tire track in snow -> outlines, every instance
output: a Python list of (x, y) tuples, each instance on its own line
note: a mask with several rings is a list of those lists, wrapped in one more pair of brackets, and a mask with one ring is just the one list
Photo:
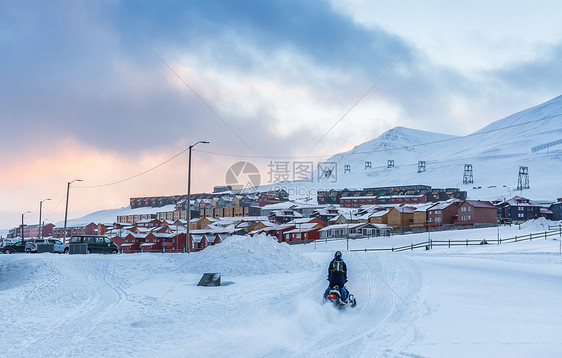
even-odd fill
[[(357, 343), (363, 342), (365, 338), (369, 338), (369, 342), (370, 344), (373, 340), (372, 336), (377, 337), (376, 341), (380, 344), (380, 338), (384, 338), (383, 329), (395, 312), (397, 304), (397, 300), (396, 296), (393, 292), (391, 293), (392, 299), (392, 303), (390, 308), (386, 310), (386, 314), (375, 326), (356, 335), (354, 335), (349, 339), (338, 345), (332, 347), (333, 350), (343, 350), (351, 356), (360, 356), (365, 349), (365, 344), (362, 345)], [(391, 287), (392, 291), (395, 291), (395, 286), (391, 269), (387, 262), (386, 254), (383, 253), (380, 257), (381, 269), (381, 273), (386, 276), (386, 283)], [(374, 313), (375, 310), (373, 304), (371, 303), (369, 312), (365, 309), (364, 311), (368, 313)], [(367, 271), (371, 277), (374, 276), (370, 267)]]
[[(390, 356), (408, 356), (408, 353), (398, 352), (384, 348), (390, 346), (397, 340), (403, 337), (402, 326), (406, 324), (400, 315), (402, 309), (399, 307), (406, 302), (400, 302), (396, 290), (396, 281), (399, 272), (413, 270), (413, 262), (400, 258), (389, 265), (389, 254), (369, 254), (370, 261), (361, 263), (370, 266), (359, 278), (366, 282), (363, 290), (358, 290), (359, 298), (357, 306), (360, 310), (353, 313), (352, 309), (340, 313), (345, 314), (340, 318), (347, 321), (343, 326), (338, 325), (336, 329), (316, 338), (299, 351), (298, 356), (305, 354), (311, 357), (322, 357), (328, 355), (336, 355), (353, 357)], [(411, 279), (410, 275), (405, 275), (406, 279), (404, 283), (410, 294), (415, 293), (417, 285)], [(365, 296), (360, 296), (363, 291), (369, 291)], [(354, 314), (350, 318), (344, 315), (348, 313)], [(379, 294), (375, 294), (374, 290), (378, 290)], [(399, 258), (391, 255), (392, 259)], [(397, 320), (394, 323), (393, 317)]]
[[(354, 344), (380, 327), (387, 319), (386, 317), (373, 328), (365, 332), (363, 328), (367, 325), (363, 321), (376, 317), (377, 312), (376, 301), (373, 293), (376, 282), (371, 270), (360, 270), (361, 274), (355, 281), (360, 282), (366, 282), (366, 288), (360, 289), (355, 292), (358, 302), (355, 308), (348, 307), (343, 311), (335, 311), (335, 313), (341, 316), (336, 329), (331, 330), (315, 338), (299, 351), (297, 356), (301, 356), (303, 352), (307, 352), (307, 356), (313, 357), (318, 356), (332, 355), (339, 350), (346, 348), (344, 356), (355, 356), (357, 355), (349, 351), (359, 349)], [(387, 275), (390, 270), (388, 265), (383, 265), (378, 269)], [(353, 262), (360, 264), (352, 257)], [(360, 294), (366, 291), (366, 295)], [(338, 345), (339, 341), (344, 341)]]
[(102, 325), (108, 323), (107, 319), (113, 312), (117, 311), (116, 306), (128, 300), (128, 296), (124, 290), (119, 286), (113, 285), (117, 281), (114, 272), (114, 268), (103, 264), (108, 264), (105, 260), (101, 262), (96, 262), (95, 269), (92, 273), (95, 278), (97, 273), (102, 273), (101, 278), (95, 281), (93, 288), (90, 292), (95, 291), (96, 303), (89, 307), (83, 315), (82, 319), (87, 319), (88, 323), (83, 331), (69, 342), (61, 352), (62, 356), (77, 357), (81, 354), (84, 342), (95, 346), (85, 351), (97, 351), (101, 353), (100, 349), (108, 349), (108, 346), (101, 347), (96, 343), (99, 339), (95, 338), (94, 332)]
[[(39, 332), (35, 332), (32, 339), (26, 341), (21, 350), (26, 353), (22, 356), (36, 357), (49, 356), (52, 352), (57, 351), (60, 357), (76, 357), (83, 356), (82, 350), (85, 340), (92, 338), (92, 333), (104, 323), (108, 315), (114, 311), (116, 305), (127, 300), (127, 294), (119, 287), (113, 286), (114, 279), (107, 265), (100, 264), (96, 257), (71, 257), (63, 265), (57, 264), (59, 271), (51, 270), (48, 282), (49, 292), (44, 294), (51, 299), (55, 296), (59, 303), (56, 314), (57, 318)], [(81, 302), (77, 305), (71, 306), (64, 305), (67, 296), (73, 298), (68, 300), (73, 303)], [(47, 261), (45, 267), (53, 267)], [(80, 265), (81, 269), (76, 269), (76, 265)]]

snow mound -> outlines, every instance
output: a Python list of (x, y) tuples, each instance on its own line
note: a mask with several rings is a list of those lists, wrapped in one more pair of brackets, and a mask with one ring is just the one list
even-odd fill
[(554, 226), (559, 225), (559, 222), (549, 220), (543, 217), (535, 219), (529, 220), (521, 224), (521, 228), (523, 228), (532, 232), (544, 231), (548, 231), (549, 226)]
[(314, 265), (310, 259), (285, 243), (278, 243), (276, 239), (265, 235), (256, 235), (252, 237), (248, 236), (233, 236), (226, 239), (220, 244), (206, 248), (202, 253), (206, 255), (195, 268), (202, 273), (205, 272), (217, 272), (233, 276), (284, 273), (303, 271), (312, 269)]

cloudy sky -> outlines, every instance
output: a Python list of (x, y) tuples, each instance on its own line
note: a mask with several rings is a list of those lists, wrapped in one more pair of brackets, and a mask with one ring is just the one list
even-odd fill
[(71, 187), (69, 217), (76, 217), (97, 210), (127, 206), (130, 197), (179, 194), (187, 192), (187, 153), (174, 157), (199, 140), (210, 141), (194, 148), (192, 192), (211, 191), (214, 185), (225, 185), (225, 173), (232, 164), (246, 160), (256, 164), (267, 181), (267, 164), (281, 156), (315, 161), (374, 138), (396, 126), (460, 135), (469, 134), (496, 120), (562, 94), (562, 42), (561, 4), (557, 1), (403, 1), (371, 1), (349, 0), (315, 1), (0, 1), (0, 119), (2, 126), (0, 166), (0, 229), (18, 225), (24, 212), (26, 224), (38, 223), (39, 201), (49, 198), (43, 205), (43, 218), (52, 223), (63, 219), (67, 182), (82, 178)]

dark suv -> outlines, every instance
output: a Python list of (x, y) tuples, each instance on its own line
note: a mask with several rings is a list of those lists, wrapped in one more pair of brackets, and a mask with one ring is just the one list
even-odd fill
[(94, 235), (76, 235), (71, 237), (69, 244), (71, 246), (81, 244), (87, 244), (85, 253), (89, 254), (92, 253), (106, 253), (117, 254), (119, 250), (118, 246), (114, 243), (106, 236)]
[(0, 247), (0, 251), (6, 254), (21, 253), (25, 252), (25, 242), (19, 241), (11, 244), (4, 244), (6, 245)]

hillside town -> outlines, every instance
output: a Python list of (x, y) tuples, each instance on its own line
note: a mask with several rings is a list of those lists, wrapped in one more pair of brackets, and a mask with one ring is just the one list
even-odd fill
[(130, 209), (149, 208), (148, 212), (118, 215), (113, 222), (90, 222), (64, 228), (47, 222), (42, 225), (25, 225), (12, 228), (4, 242), (15, 242), (24, 239), (47, 237), (67, 240), (76, 235), (102, 235), (108, 237), (118, 246), (121, 253), (150, 252), (190, 252), (204, 250), (207, 246), (220, 244), (227, 236), (264, 234), (274, 237), (277, 241), (292, 244), (310, 243), (316, 240), (351, 239), (371, 237), (386, 237), (414, 232), (466, 229), (508, 224), (516, 224), (541, 217), (552, 220), (562, 220), (562, 198), (552, 202), (540, 202), (520, 196), (494, 201), (467, 199), (465, 192), (455, 188), (439, 189), (424, 185), (318, 191), (316, 203), (292, 201), (285, 190), (246, 193), (242, 191), (234, 191), (227, 187), (216, 187), (213, 193), (193, 194), (190, 198), (189, 245), (186, 239), (188, 231), (187, 197), (184, 195), (130, 198)]

